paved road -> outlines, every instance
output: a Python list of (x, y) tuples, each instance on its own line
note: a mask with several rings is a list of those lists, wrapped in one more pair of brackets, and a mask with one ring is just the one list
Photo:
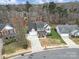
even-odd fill
[(1, 54), (2, 54), (3, 42), (1, 38), (0, 37), (0, 59), (3, 59), (1, 57), (3, 56)]
[(13, 59), (79, 59), (79, 49), (77, 48), (64, 48), (66, 49), (61, 49), (53, 50), (49, 50), (37, 53), (35, 53), (27, 55), (26, 54), (23, 56), (18, 56), (15, 58), (10, 58)]
[(70, 49), (71, 48), (79, 48), (79, 46), (72, 41), (68, 36), (61, 36), (64, 41), (66, 42)]

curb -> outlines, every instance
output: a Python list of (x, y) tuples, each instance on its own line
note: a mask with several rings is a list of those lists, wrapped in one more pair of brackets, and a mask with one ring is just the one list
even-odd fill
[[(18, 52), (8, 55), (3, 55), (3, 58), (9, 58), (14, 57), (20, 55), (27, 54), (25, 53), (30, 54), (33, 52), (30, 50), (21, 52), (16, 53)], [(67, 45), (60, 45), (58, 46), (47, 46), (47, 48), (43, 47), (44, 48), (43, 51), (54, 49), (63, 48), (67, 48), (69, 46)]]
[(1, 57), (5, 58), (9, 58), (20, 55), (27, 53), (27, 54), (33, 51), (30, 50), (28, 51), (18, 52), (8, 55), (4, 55)]

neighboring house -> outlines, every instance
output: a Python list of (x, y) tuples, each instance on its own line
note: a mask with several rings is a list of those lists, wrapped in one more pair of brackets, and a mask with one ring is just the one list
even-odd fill
[(0, 39), (3, 35), (2, 34), (2, 29), (4, 28), (5, 24), (1, 23), (0, 24)]
[(79, 30), (79, 27), (76, 25), (71, 25), (65, 24), (67, 25), (58, 25), (56, 28), (58, 33), (62, 35), (60, 36), (70, 36), (70, 33), (74, 32), (75, 30)]
[(39, 21), (35, 22), (29, 22), (29, 26), (27, 27), (29, 27), (29, 31), (32, 31), (30, 30), (35, 29), (38, 33), (39, 37), (41, 37), (45, 36), (50, 33), (51, 33), (51, 27), (46, 23), (44, 22)]
[(14, 28), (12, 24), (0, 24), (0, 37), (7, 38), (15, 36), (15, 32), (16, 33)]

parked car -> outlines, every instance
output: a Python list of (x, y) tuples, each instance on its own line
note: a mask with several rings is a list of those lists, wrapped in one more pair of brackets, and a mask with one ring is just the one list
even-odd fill
[(76, 30), (72, 31), (69, 35), (72, 37), (79, 37), (79, 30)]

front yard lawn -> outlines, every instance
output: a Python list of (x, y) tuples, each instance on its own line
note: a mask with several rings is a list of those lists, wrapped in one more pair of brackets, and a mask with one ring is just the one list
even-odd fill
[(79, 38), (71, 38), (75, 43), (79, 45)]
[(20, 48), (16, 46), (16, 42), (11, 43), (6, 45), (4, 45), (3, 51), (4, 53), (2, 54), (8, 54), (16, 52), (16, 50), (20, 49)]
[(63, 40), (57, 32), (55, 28), (52, 28), (51, 33), (48, 37), (49, 39), (50, 37), (50, 39), (54, 44), (55, 42), (56, 40), (56, 43), (65, 44), (65, 42)]
[(27, 50), (27, 49), (32, 47), (31, 46), (30, 44), (31, 44), (29, 40), (28, 43), (28, 47), (27, 48), (23, 48), (17, 45), (17, 42), (12, 42), (8, 44), (5, 44), (3, 47), (3, 54), (11, 54), (17, 52), (15, 51), (24, 50), (22, 49)]
[(61, 38), (57, 32), (56, 33), (56, 29), (52, 29), (51, 32), (51, 33), (50, 37), (56, 39), (61, 39)]
[(49, 34), (46, 38), (42, 39), (40, 39), (41, 45), (44, 46), (46, 45), (49, 46), (61, 45), (65, 45), (66, 44), (57, 32), (54, 26), (51, 30), (51, 34)]

